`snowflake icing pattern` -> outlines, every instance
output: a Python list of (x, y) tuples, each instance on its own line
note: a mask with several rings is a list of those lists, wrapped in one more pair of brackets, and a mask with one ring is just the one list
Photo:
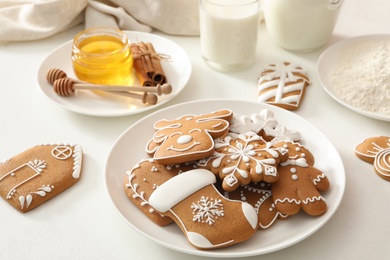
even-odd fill
[(196, 203), (192, 203), (191, 207), (193, 210), (193, 221), (196, 222), (206, 223), (210, 225), (211, 225), (220, 217), (224, 216), (224, 212), (223, 207), (222, 200), (219, 199), (217, 200), (214, 199), (202, 196), (200, 200)]

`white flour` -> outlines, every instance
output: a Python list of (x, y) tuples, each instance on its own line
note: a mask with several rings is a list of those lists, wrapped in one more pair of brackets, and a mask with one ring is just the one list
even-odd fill
[(366, 41), (358, 43), (343, 50), (341, 55), (337, 59), (337, 64), (330, 73), (330, 82), (333, 86), (334, 90), (341, 100), (355, 107), (367, 111), (379, 113), (390, 116), (390, 40), (372, 41)]

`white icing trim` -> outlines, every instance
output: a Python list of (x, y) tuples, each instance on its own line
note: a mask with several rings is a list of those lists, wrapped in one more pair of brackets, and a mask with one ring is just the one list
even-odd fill
[(149, 204), (159, 212), (165, 212), (167, 211), (184, 199), (194, 193), (206, 186), (212, 184), (216, 182), (216, 178), (214, 174), (210, 171), (203, 169), (195, 169), (183, 173), (172, 178), (158, 187), (151, 195), (149, 199)]

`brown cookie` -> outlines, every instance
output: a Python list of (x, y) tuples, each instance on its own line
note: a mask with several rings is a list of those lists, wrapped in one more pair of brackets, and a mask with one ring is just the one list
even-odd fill
[[(186, 164), (168, 165), (163, 165), (158, 163), (152, 159), (146, 159), (141, 161), (130, 170), (126, 174), (124, 183), (125, 191), (129, 199), (150, 219), (159, 226), (164, 226), (174, 222), (171, 218), (163, 216), (163, 215), (155, 211), (149, 204), (149, 196), (153, 190), (157, 188), (159, 184), (163, 183), (182, 172), (196, 168), (196, 165), (191, 163)], [(146, 189), (150, 192), (145, 192)]]
[(320, 193), (328, 190), (330, 185), (328, 179), (323, 172), (313, 166), (314, 162), (314, 158), (310, 151), (298, 143), (290, 142), (282, 142), (274, 145), (277, 147), (282, 147), (288, 150), (289, 159), (286, 161), (279, 164), (278, 171), (280, 176), (279, 180), (272, 185), (272, 191), (274, 203), (277, 210), (283, 214), (288, 215), (293, 215), (297, 213), (302, 209), (306, 213), (313, 216), (323, 215), (327, 209), (327, 205), (325, 199)]
[(140, 163), (136, 166), (127, 174), (128, 178), (126, 189), (134, 192), (129, 197), (140, 209), (150, 217), (151, 214), (155, 214), (157, 218), (162, 218), (158, 216), (165, 216), (169, 221), (174, 220), (185, 235), (190, 244), (199, 249), (213, 249), (228, 246), (242, 242), (250, 238), (257, 231), (257, 215), (253, 207), (247, 203), (229, 200), (223, 197), (214, 186), (216, 179), (213, 173), (205, 169), (194, 169), (176, 174), (164, 166), (151, 160), (147, 160)]
[(287, 151), (282, 147), (273, 148), (270, 143), (265, 142), (263, 138), (253, 132), (249, 132), (245, 134), (241, 134), (236, 137), (228, 136), (221, 138), (215, 140), (215, 152), (208, 158), (199, 162), (201, 166), (207, 167), (213, 172), (218, 175), (222, 181), (222, 186), (225, 191), (232, 191), (238, 188), (239, 185), (247, 185), (251, 182), (257, 182), (264, 181), (270, 183), (276, 182), (279, 178), (277, 167), (279, 162), (287, 159)]
[(258, 80), (258, 101), (274, 105), (289, 110), (295, 110), (299, 108), (300, 103), (304, 96), (306, 87), (311, 83), (304, 69), (296, 65), (289, 62), (284, 62), (282, 63), (272, 64), (266, 67), (260, 74)]
[(364, 140), (363, 142), (356, 146), (355, 150), (355, 154), (361, 159), (374, 165), (374, 169), (377, 174), (382, 178), (386, 180), (390, 181), (390, 136), (379, 136), (377, 137), (371, 137)]
[(76, 183), (79, 179), (81, 174), (82, 158), (82, 149), (80, 145), (57, 144), (45, 144), (35, 146), (1, 163), (0, 164), (0, 195), (15, 208), (22, 212), (27, 212), (47, 201)]
[(275, 223), (277, 219), (286, 219), (290, 216), (281, 214), (277, 209), (276, 211), (273, 201), (271, 188), (271, 184), (264, 182), (257, 183), (251, 183), (245, 186), (240, 186), (235, 190), (231, 192), (224, 191), (220, 187), (220, 191), (226, 198), (236, 200), (240, 200), (248, 203), (254, 207), (258, 215), (259, 229), (268, 229)]
[(152, 155), (155, 160), (162, 164), (177, 164), (189, 161), (198, 160), (211, 155), (214, 151), (214, 139), (223, 136), (228, 132), (229, 122), (232, 116), (232, 110), (224, 109), (207, 114), (197, 115), (188, 115), (172, 120), (159, 120), (154, 126), (156, 131), (153, 137), (147, 145), (146, 150), (148, 154)]

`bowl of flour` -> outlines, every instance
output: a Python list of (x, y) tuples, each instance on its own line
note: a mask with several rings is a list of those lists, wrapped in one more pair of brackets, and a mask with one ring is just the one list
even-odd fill
[(390, 35), (365, 35), (344, 40), (333, 45), (323, 52), (319, 58), (317, 64), (317, 73), (320, 81), (326, 92), (338, 102), (348, 108), (363, 115), (385, 121), (390, 121)]

